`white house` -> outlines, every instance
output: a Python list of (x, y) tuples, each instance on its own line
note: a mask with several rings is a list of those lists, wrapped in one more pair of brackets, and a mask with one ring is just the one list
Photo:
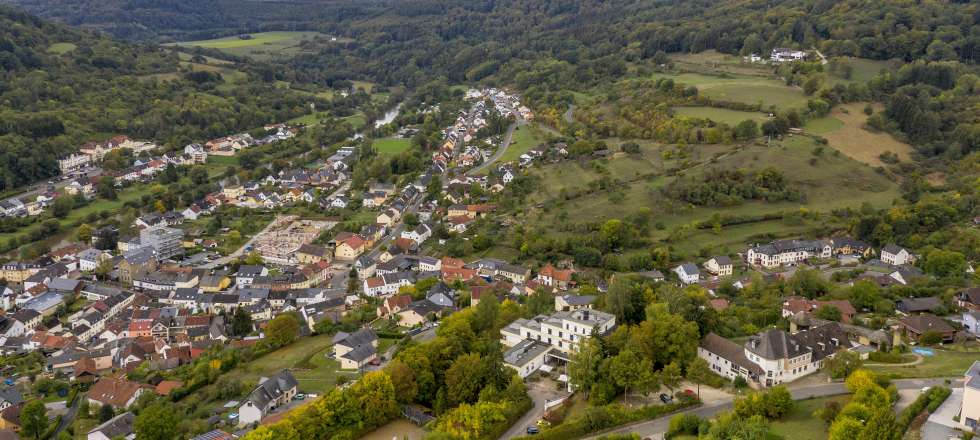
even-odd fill
[(582, 308), (571, 311), (560, 311), (549, 316), (545, 315), (539, 315), (531, 319), (518, 319), (505, 327), (501, 330), (502, 342), (505, 346), (512, 347), (527, 339), (543, 342), (564, 353), (571, 353), (579, 342), (595, 334), (600, 335), (605, 334), (615, 326), (615, 315), (587, 308)]
[(980, 311), (970, 311), (963, 313), (962, 318), (963, 325), (966, 331), (976, 336), (980, 337)]
[(811, 258), (831, 258), (833, 251), (832, 244), (828, 241), (779, 240), (766, 244), (753, 247), (747, 251), (746, 258), (749, 264), (766, 268), (772, 268), (784, 265), (794, 265)]
[(401, 237), (413, 240), (417, 243), (421, 244), (426, 240), (432, 235), (432, 231), (430, 227), (423, 223), (411, 230), (406, 230), (401, 232)]
[(805, 59), (805, 52), (786, 48), (774, 48), (771, 53), (770, 57), (772, 61), (778, 63), (796, 61), (800, 61)]
[(692, 263), (684, 263), (672, 269), (678, 276), (682, 283), (687, 284), (693, 284), (698, 282), (700, 278), (700, 273), (696, 265)]
[(62, 174), (68, 174), (89, 165), (91, 158), (90, 156), (82, 154), (72, 154), (65, 158), (58, 160), (59, 167)]
[(267, 379), (260, 379), (260, 383), (249, 395), (247, 399), (239, 408), (239, 426), (246, 426), (258, 422), (272, 410), (289, 402), (297, 392), (298, 382), (288, 370), (282, 370), (279, 374)]
[(902, 265), (915, 263), (914, 256), (906, 250), (906, 249), (893, 244), (888, 244), (881, 249), (880, 259), (884, 262), (893, 265)]
[(550, 345), (535, 340), (525, 339), (513, 347), (505, 351), (503, 355), (504, 361), (504, 365), (517, 371), (521, 378), (525, 378), (545, 365), (546, 358), (548, 353), (552, 348)]
[(714, 256), (703, 264), (706, 270), (716, 276), (731, 276), (733, 273), (733, 263), (729, 256)]

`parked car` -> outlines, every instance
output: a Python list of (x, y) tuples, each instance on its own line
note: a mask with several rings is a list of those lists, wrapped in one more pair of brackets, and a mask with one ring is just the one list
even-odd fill
[(671, 403), (672, 399), (669, 395), (662, 393), (659, 396), (660, 400), (665, 404)]
[(306, 395), (302, 393), (297, 393), (293, 398), (293, 400), (301, 401), (306, 399)]
[(696, 396), (696, 393), (693, 391), (689, 389), (686, 389), (682, 392), (686, 395), (692, 397)]
[(534, 435), (539, 433), (540, 431), (538, 427), (534, 426), (528, 426), (526, 430), (526, 433), (530, 435)]

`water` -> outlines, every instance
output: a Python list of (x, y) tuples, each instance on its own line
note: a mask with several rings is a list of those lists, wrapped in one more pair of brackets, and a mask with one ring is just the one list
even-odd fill
[(387, 424), (365, 435), (361, 440), (421, 440), (427, 432), (412, 423), (404, 419), (398, 419)]
[(386, 112), (382, 118), (375, 121), (374, 126), (375, 128), (379, 128), (394, 121), (394, 120), (398, 115), (402, 106), (402, 103), (399, 103), (396, 107)]

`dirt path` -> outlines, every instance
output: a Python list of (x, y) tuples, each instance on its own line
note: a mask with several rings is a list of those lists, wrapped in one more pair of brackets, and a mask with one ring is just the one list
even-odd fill
[(865, 363), (864, 366), (874, 366), (893, 367), (912, 366), (920, 364), (924, 361), (924, 356), (914, 353), (909, 353), (916, 357), (914, 361), (903, 363)]

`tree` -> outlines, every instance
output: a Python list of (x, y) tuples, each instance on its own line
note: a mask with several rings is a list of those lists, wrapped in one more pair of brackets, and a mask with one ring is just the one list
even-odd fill
[(689, 380), (697, 385), (697, 394), (700, 398), (700, 385), (706, 383), (711, 380), (713, 374), (710, 367), (704, 359), (697, 357), (687, 366), (687, 378)]
[(575, 350), (571, 353), (567, 369), (572, 385), (578, 390), (582, 390), (587, 399), (592, 386), (598, 379), (599, 368), (603, 359), (601, 349), (594, 338), (590, 337), (583, 340), (577, 345)]
[(74, 198), (70, 196), (65, 195), (55, 199), (52, 205), (52, 213), (55, 217), (59, 218), (63, 218), (67, 216), (75, 206)]
[(104, 423), (111, 419), (115, 416), (115, 412), (113, 406), (106, 404), (100, 407), (99, 412), (99, 419), (100, 423)]
[(142, 410), (137, 416), (134, 423), (134, 428), (137, 438), (148, 440), (169, 440), (177, 438), (175, 427), (177, 425), (177, 421), (174, 415), (174, 409), (169, 407), (163, 403), (154, 403)]
[(963, 254), (955, 251), (933, 250), (927, 254), (923, 269), (927, 272), (941, 278), (948, 276), (964, 275), (966, 267), (966, 260)]
[(479, 354), (473, 353), (468, 353), (457, 357), (445, 374), (445, 385), (450, 406), (454, 406), (462, 403), (472, 403), (476, 401), (480, 392), (484, 385), (483, 362)]
[(91, 226), (87, 224), (81, 224), (76, 231), (76, 238), (79, 242), (86, 243), (90, 243), (92, 238), (93, 230)]
[(666, 365), (661, 371), (660, 376), (661, 383), (673, 392), (674, 388), (679, 384), (682, 378), (682, 374), (680, 364), (675, 360)]
[(104, 259), (103, 261), (99, 262), (95, 269), (95, 273), (99, 279), (103, 280), (108, 279), (109, 274), (111, 273), (114, 267), (111, 259)]
[(411, 367), (400, 359), (394, 359), (386, 366), (385, 371), (389, 376), (394, 387), (395, 396), (399, 403), (406, 404), (413, 402), (418, 393), (418, 384), (415, 378), (415, 374)]
[(744, 141), (750, 140), (758, 136), (759, 132), (758, 124), (755, 120), (747, 119), (737, 124), (735, 128), (735, 136), (737, 140)]
[(96, 187), (96, 192), (98, 196), (104, 199), (111, 200), (117, 200), (117, 194), (115, 188), (115, 183), (114, 178), (107, 176), (100, 176), (98, 183)]
[(900, 437), (894, 412), (890, 406), (883, 406), (874, 409), (872, 415), (865, 425), (857, 440), (894, 440)]
[(278, 316), (271, 320), (266, 328), (266, 339), (275, 347), (282, 347), (292, 342), (298, 337), (300, 328), (300, 323), (294, 314), (290, 313), (286, 313)]
[(251, 315), (246, 311), (244, 307), (238, 307), (235, 311), (232, 321), (232, 333), (237, 336), (243, 336), (249, 334), (253, 329), (253, 325)]
[(630, 348), (622, 351), (610, 360), (610, 372), (613, 380), (616, 384), (624, 389), (624, 401), (628, 401), (629, 390), (640, 391), (651, 388), (656, 383), (652, 373), (653, 369), (650, 360), (642, 358), (635, 353)]
[(262, 265), (264, 262), (261, 254), (257, 251), (250, 251), (246, 256), (244, 260), (244, 264), (249, 265)]
[(39, 400), (33, 400), (24, 406), (21, 412), (20, 418), (21, 424), (21, 436), (28, 438), (33, 438), (37, 440), (41, 439), (48, 429), (48, 420), (45, 407), (43, 401)]
[(840, 322), (841, 320), (841, 312), (836, 306), (825, 304), (820, 306), (815, 310), (814, 315), (817, 318), (831, 321)]
[(841, 349), (832, 357), (825, 358), (823, 367), (830, 376), (837, 379), (847, 377), (862, 367), (862, 361), (859, 354), (850, 350), (845, 349)]

